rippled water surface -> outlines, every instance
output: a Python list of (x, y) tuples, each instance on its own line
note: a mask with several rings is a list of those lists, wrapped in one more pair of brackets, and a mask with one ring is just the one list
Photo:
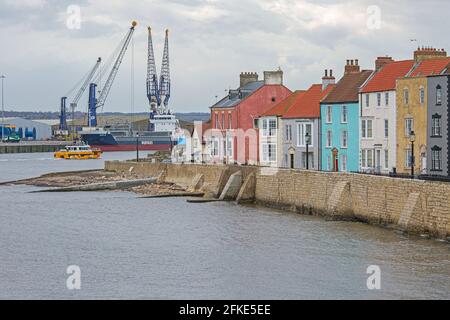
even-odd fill
[[(321, 219), (250, 206), (239, 206), (229, 203), (189, 204), (183, 199), (137, 199), (135, 194), (123, 192), (49, 194), (27, 193), (37, 188), (25, 186), (0, 186), (0, 298), (45, 298), (54, 299), (88, 298), (247, 299), (305, 299), (326, 298), (363, 299), (450, 298), (450, 244), (437, 241), (406, 236), (392, 231), (357, 223), (339, 222), (328, 222)], [(103, 167), (103, 161), (54, 161), (49, 154), (27, 154), (23, 155), (0, 155), (0, 180), (5, 181), (30, 177), (53, 171), (67, 171)], [(66, 267), (77, 264), (81, 269), (82, 287), (80, 291), (69, 291), (66, 287)], [(366, 285), (368, 265), (378, 265), (381, 269), (381, 290), (369, 291)], [(133, 153), (104, 155), (106, 159), (125, 159), (133, 157)]]

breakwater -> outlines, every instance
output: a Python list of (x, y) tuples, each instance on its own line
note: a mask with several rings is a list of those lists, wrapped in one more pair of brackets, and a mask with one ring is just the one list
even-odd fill
[(162, 164), (123, 162), (105, 162), (105, 169), (109, 171), (124, 172), (133, 172), (144, 177), (158, 177), (162, 181), (189, 186), (194, 185), (214, 197), (219, 197), (233, 175), (239, 172), (242, 176), (242, 183), (239, 195), (245, 199), (265, 206), (298, 212), (303, 214), (318, 215), (333, 219), (362, 221), (371, 224), (392, 227), (415, 233), (426, 233), (439, 238), (450, 238), (450, 184), (445, 183), (391, 178), (365, 175), (265, 168), (218, 165), (176, 164)]

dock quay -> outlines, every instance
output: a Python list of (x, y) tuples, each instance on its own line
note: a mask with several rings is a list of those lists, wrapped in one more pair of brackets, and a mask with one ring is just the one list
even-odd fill
[(0, 143), (0, 154), (23, 153), (33, 153), (50, 152), (54, 152), (65, 146), (72, 143), (71, 142), (65, 141), (23, 141), (19, 143)]

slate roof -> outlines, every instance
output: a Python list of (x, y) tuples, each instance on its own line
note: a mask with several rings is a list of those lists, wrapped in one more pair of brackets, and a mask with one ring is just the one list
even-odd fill
[[(257, 81), (255, 82), (251, 82), (242, 87), (235, 90), (230, 90), (230, 94), (226, 96), (211, 107), (212, 108), (231, 108), (237, 105), (246, 98), (259, 89), (264, 86), (264, 81)], [(241, 95), (238, 93), (241, 92)]]
[(396, 81), (397, 79), (405, 76), (411, 69), (414, 65), (414, 60), (404, 60), (402, 61), (397, 61), (389, 63), (383, 66), (367, 83), (361, 90), (362, 93), (379, 92), (383, 91), (396, 90)]
[(364, 71), (346, 73), (336, 85), (335, 87), (321, 103), (339, 103), (358, 102), (359, 100), (358, 95), (359, 89), (370, 76), (374, 72), (371, 70), (362, 70)]

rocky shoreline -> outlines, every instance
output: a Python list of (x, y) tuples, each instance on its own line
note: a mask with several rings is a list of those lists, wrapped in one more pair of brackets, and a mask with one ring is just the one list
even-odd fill
[[(67, 172), (48, 174), (33, 178), (10, 182), (3, 184), (26, 185), (48, 188), (62, 188), (91, 185), (103, 183), (127, 181), (142, 179), (142, 176), (131, 173), (119, 173), (102, 170), (89, 171)], [(171, 195), (171, 194), (176, 195), (187, 192), (187, 188), (174, 183), (158, 182), (159, 183), (148, 184), (122, 189), (123, 190), (146, 196)]]

